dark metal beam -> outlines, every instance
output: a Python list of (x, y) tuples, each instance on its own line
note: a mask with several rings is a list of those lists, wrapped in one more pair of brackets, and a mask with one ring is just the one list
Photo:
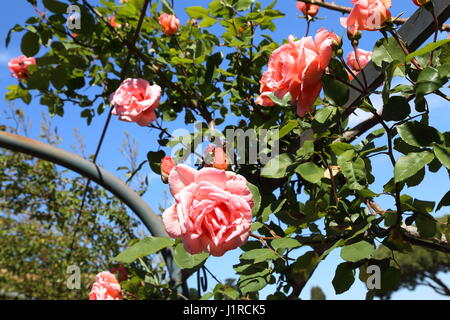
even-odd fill
[[(34, 156), (54, 163), (76, 172), (83, 176), (88, 178), (108, 190), (129, 207), (139, 218), (153, 236), (168, 237), (160, 217), (151, 208), (138, 194), (122, 181), (104, 169), (93, 163), (79, 156), (48, 144), (25, 137), (6, 132), (0, 131), (0, 147)], [(163, 256), (172, 280), (176, 284), (182, 284), (182, 279), (181, 271), (175, 263), (173, 259), (173, 252), (171, 248), (162, 250)]]

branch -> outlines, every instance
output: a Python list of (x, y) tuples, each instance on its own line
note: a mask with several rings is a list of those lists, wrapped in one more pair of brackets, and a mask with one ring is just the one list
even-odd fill
[[(324, 1), (312, 0), (302, 0), (302, 2), (304, 2), (308, 4), (312, 4), (329, 9), (330, 10), (337, 11), (345, 14), (346, 13), (350, 13), (352, 9), (351, 7), (342, 6), (337, 4)], [(397, 25), (403, 25), (410, 18), (394, 18), (392, 22)], [(450, 24), (443, 24), (440, 29), (442, 31), (450, 31)]]
[(450, 254), (450, 245), (447, 241), (444, 235), (439, 239), (435, 238), (426, 239), (422, 239), (416, 227), (410, 226), (403, 224), (401, 230), (404, 236), (407, 241), (414, 245), (420, 246), (449, 254)]

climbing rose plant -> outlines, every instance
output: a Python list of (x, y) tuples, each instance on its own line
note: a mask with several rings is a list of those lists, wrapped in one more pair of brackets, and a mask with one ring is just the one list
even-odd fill
[[(319, 264), (332, 250), (340, 248), (343, 262), (337, 266), (333, 284), (337, 294), (347, 291), (355, 281), (355, 271), (359, 270), (360, 279), (365, 282), (368, 265), (380, 267), (383, 287), (368, 290), (367, 297), (372, 298), (395, 286), (400, 271), (391, 257), (378, 260), (372, 256), (379, 241), (394, 252), (408, 253), (414, 244), (449, 252), (450, 225), (436, 221), (431, 213), (450, 205), (450, 192), (433, 199), (419, 199), (408, 195), (409, 187), (420, 186), (426, 175), (448, 174), (450, 169), (450, 133), (438, 131), (430, 122), (428, 98), (435, 95), (448, 105), (449, 98), (443, 91), (450, 75), (450, 40), (433, 41), (412, 52), (397, 33), (399, 23), (391, 13), (393, 6), (390, 0), (352, 0), (348, 16), (336, 22), (336, 30), (319, 29), (309, 35), (309, 29), (318, 17), (320, 3), (292, 2), (292, 8), (308, 23), (305, 34), (301, 20), (296, 28), (280, 31), (285, 35), (283, 43), (274, 42), (271, 35), (285, 15), (276, 8), (276, 2), (248, 0), (212, 0), (207, 7), (196, 6), (184, 7), (190, 20), (181, 22), (169, 1), (103, 1), (95, 8), (82, 1), (30, 1), (37, 13), (24, 24), (14, 26), (8, 34), (6, 44), (16, 32), (22, 35), (21, 49), (24, 54), (7, 65), (18, 82), (8, 87), (7, 100), (21, 99), (28, 105), (34, 98), (47, 107), (50, 114), (63, 117), (68, 103), (81, 107), (80, 116), (90, 124), (103, 114), (112, 112), (112, 121), (122, 120), (124, 126), (142, 126), (141, 140), (152, 146), (139, 169), (147, 162), (169, 187), (172, 203), (164, 208), (161, 219), (168, 237), (145, 237), (114, 258), (114, 262), (123, 264), (120, 278), (100, 269), (89, 299), (145, 299), (149, 288), (160, 291), (160, 283), (142, 268), (143, 258), (167, 248), (172, 250), (176, 264), (190, 274), (200, 268), (210, 255), (220, 257), (234, 249), (242, 253), (234, 266), (238, 283), (232, 287), (220, 284), (202, 297), (258, 298), (260, 290), (273, 283), (274, 289), (269, 299), (297, 298)], [(250, 147), (237, 138), (225, 135), (226, 128), (259, 135), (271, 129), (279, 134), (263, 136), (266, 147), (253, 162), (243, 160), (239, 150), (251, 153)], [(169, 127), (190, 125), (201, 122), (200, 134), (219, 136), (218, 142), (198, 140), (198, 131), (180, 137), (171, 135)], [(79, 5), (82, 28), (73, 32), (65, 25), (68, 4)], [(353, 127), (348, 122), (349, 115), (360, 109), (373, 114), (371, 119)], [(380, 35), (371, 52), (359, 48), (358, 41), (369, 32)], [(379, 185), (380, 178), (372, 173), (379, 163), (390, 176)], [(412, 0), (420, 9), (434, 15), (432, 2)], [(365, 69), (380, 73), (381, 80), (374, 84)], [(388, 207), (382, 208), (377, 202), (382, 195), (390, 198)], [(381, 106), (371, 101), (375, 94), (381, 95)], [(172, 291), (178, 290), (181, 284), (172, 278)], [(196, 155), (196, 163), (186, 163), (188, 155)], [(208, 144), (205, 152), (197, 152), (204, 142)], [(402, 83), (394, 86), (393, 77), (399, 77)], [(435, 26), (436, 36), (441, 26)], [(376, 158), (387, 160), (375, 163)]]

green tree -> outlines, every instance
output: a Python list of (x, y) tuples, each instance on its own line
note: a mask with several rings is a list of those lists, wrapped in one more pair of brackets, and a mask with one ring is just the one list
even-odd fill
[[(124, 206), (101, 187), (92, 185), (81, 214), (79, 214), (85, 181), (83, 177), (75, 176), (49, 162), (32, 158), (22, 154), (0, 149), (0, 225), (0, 296), (11, 297), (15, 296), (42, 299), (86, 299), (97, 273), (104, 270), (110, 270), (113, 265), (112, 260), (136, 235), (138, 225), (136, 220), (128, 215)], [(81, 272), (81, 288), (70, 290), (67, 285), (68, 274), (66, 269), (72, 265), (79, 267)], [(51, 139), (53, 144), (58, 143), (57, 136), (50, 134), (49, 126), (44, 127), (45, 139)], [(23, 123), (23, 112), (19, 108), (13, 112), (17, 119)]]
[[(431, 288), (437, 293), (444, 296), (450, 296), (450, 285), (443, 282), (438, 274), (450, 272), (450, 255), (430, 249), (417, 246), (413, 246), (410, 252), (395, 252), (385, 246), (380, 246), (375, 252), (374, 257), (378, 259), (392, 258), (391, 264), (397, 265), (400, 271), (400, 275), (399, 282), (391, 289), (377, 294), (383, 299), (390, 299), (393, 293), (403, 288), (410, 290), (414, 290), (418, 286), (427, 286)], [(447, 217), (437, 219), (442, 223), (446, 223)]]

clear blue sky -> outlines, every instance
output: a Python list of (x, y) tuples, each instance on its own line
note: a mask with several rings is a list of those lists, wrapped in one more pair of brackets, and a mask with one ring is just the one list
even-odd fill
[[(139, 161), (145, 160), (147, 150), (157, 150), (157, 132), (128, 123), (113, 118), (106, 137), (98, 162), (111, 172), (121, 175), (115, 168), (127, 164), (119, 150), (126, 130), (139, 141)], [(35, 12), (26, 0), (17, 0), (3, 2), (0, 14), (0, 96), (4, 96), (7, 86), (16, 83), (16, 79), (12, 78), (6, 64), (12, 58), (20, 55), (20, 35), (14, 34), (9, 48), (3, 47), (7, 31), (17, 23), (21, 24)], [(63, 140), (61, 147), (71, 151), (71, 145), (76, 144), (73, 131), (76, 127), (84, 137), (88, 153), (93, 153), (106, 117), (106, 111), (102, 116), (94, 118), (93, 122), (89, 127), (79, 116), (80, 108), (70, 104), (65, 106), (65, 114), (63, 118), (57, 117), (53, 119), (53, 123), (57, 128)], [(331, 282), (336, 267), (341, 261), (338, 248), (327, 259), (321, 263), (301, 295), (303, 299), (308, 299), (311, 286), (319, 285), (325, 292), (328, 299), (364, 299), (366, 290), (363, 284), (357, 280), (349, 291), (340, 295), (335, 295)], [(270, 35), (280, 43), (291, 34), (299, 38), (305, 34), (305, 20), (299, 19), (294, 0), (279, 0), (276, 8), (285, 13), (285, 18), (276, 20), (277, 30)], [(410, 188), (408, 193), (421, 199), (439, 201), (450, 186), (446, 173), (442, 169), (436, 174), (429, 174), (420, 187)], [(208, 268), (222, 280), (234, 276), (232, 265), (238, 263), (241, 250), (237, 249), (220, 258), (210, 258), (207, 263)], [(428, 102), (432, 109), (430, 123), (442, 131), (449, 131), (448, 120), (450, 118), (450, 109), (448, 103), (438, 97), (429, 97)], [(162, 184), (158, 176), (155, 175), (145, 166), (142, 173), (149, 175), (150, 185), (149, 190), (143, 198), (156, 210), (164, 194), (168, 187)], [(317, 16), (327, 18), (316, 22), (312, 25), (311, 33), (322, 27), (335, 31), (339, 35), (344, 36), (344, 30), (339, 23), (340, 14), (322, 8)], [(47, 113), (47, 107), (39, 105), (37, 97), (28, 107), (20, 101), (16, 101), (15, 105), (22, 106), (33, 123), (33, 128), (30, 137), (38, 138), (42, 112)], [(392, 172), (390, 165), (385, 165), (385, 158), (373, 159), (374, 173), (377, 179), (372, 189), (380, 190)], [(422, 287), (413, 292), (402, 290), (393, 295), (394, 299), (442, 299), (429, 288)], [(207, 6), (209, 0), (193, 0), (189, 1), (175, 0), (175, 10), (183, 25), (188, 19), (184, 10), (187, 2), (190, 6), (199, 5)], [(413, 13), (416, 8), (410, 0), (394, 0), (392, 11), (394, 16), (403, 12), (405, 17)], [(371, 50), (374, 43), (381, 35), (376, 32), (365, 32), (360, 44), (361, 49)], [(169, 129), (186, 128), (184, 124), (177, 121), (169, 124)], [(368, 116), (364, 113), (351, 117), (351, 123), (355, 123)], [(389, 199), (381, 199), (380, 203), (385, 209), (393, 206)], [(267, 287), (262, 292), (262, 298), (274, 291), (274, 287)], [(349, 5), (349, 1), (337, 0), (336, 4)], [(450, 283), (450, 274), (442, 277), (444, 282)], [(209, 287), (212, 288), (215, 284), (213, 279), (209, 276)], [(189, 282), (192, 287), (196, 287), (195, 276)], [(435, 215), (440, 216), (449, 212), (444, 209)], [(8, 102), (4, 101), (0, 110), (4, 110)], [(263, 5), (268, 5), (271, 1), (261, 0)], [(373, 97), (375, 104), (380, 101), (377, 97)], [(344, 48), (347, 54), (349, 49), (347, 44)], [(447, 34), (441, 34), (439, 38), (445, 38)], [(38, 55), (43, 55), (43, 50)]]

